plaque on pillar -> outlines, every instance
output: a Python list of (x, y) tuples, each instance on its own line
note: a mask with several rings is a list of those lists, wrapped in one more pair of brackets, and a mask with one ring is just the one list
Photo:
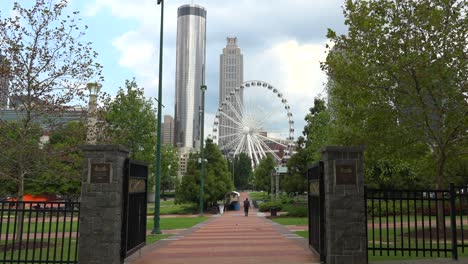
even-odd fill
[(335, 167), (336, 185), (356, 185), (356, 165), (353, 163), (340, 163), (336, 162)]
[(93, 163), (95, 164), (91, 164), (90, 175), (90, 183), (110, 183), (111, 169), (111, 163)]

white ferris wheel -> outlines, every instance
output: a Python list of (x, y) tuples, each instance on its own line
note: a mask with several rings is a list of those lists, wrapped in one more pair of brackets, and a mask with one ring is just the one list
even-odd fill
[(279, 90), (268, 83), (263, 81), (254, 80), (245, 82), (225, 96), (218, 109), (214, 120), (212, 137), (214, 142), (217, 143), (223, 153), (227, 156), (236, 156), (242, 153), (248, 154), (252, 162), (252, 166), (256, 167), (263, 158), (269, 153), (276, 159), (277, 163), (281, 163), (282, 160), (289, 158), (294, 146), (294, 124), (293, 115), (287, 100)]

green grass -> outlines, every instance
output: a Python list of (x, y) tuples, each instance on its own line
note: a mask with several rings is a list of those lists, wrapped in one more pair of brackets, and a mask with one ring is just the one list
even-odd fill
[(249, 195), (252, 201), (253, 200), (268, 200), (271, 198), (269, 197), (267, 192), (250, 192)]
[[(69, 221), (65, 221), (65, 226), (63, 221), (55, 222), (57, 221), (49, 222), (39, 222), (37, 225), (37, 232), (40, 233), (44, 232), (46, 233), (50, 232), (53, 233), (57, 232), (59, 233), (63, 231), (68, 232), (77, 230), (78, 220), (74, 220), (73, 222)], [(4, 234), (9, 233), (13, 235), (14, 231), (15, 220), (10, 219), (10, 223), (8, 227), (6, 223), (2, 223), (1, 229), (1, 233)], [(23, 229), (23, 233), (28, 233), (28, 219), (24, 219)], [(36, 230), (36, 223), (32, 222), (30, 225), (29, 232), (33, 234)]]
[[(418, 215), (415, 219), (414, 215), (410, 216), (405, 215), (403, 216), (395, 216), (395, 220), (393, 216), (388, 216), (388, 222), (391, 223), (395, 222), (396, 223), (401, 223), (402, 220), (405, 225), (408, 221), (413, 222), (417, 220), (418, 221), (422, 221), (423, 218), (428, 223), (430, 219), (434, 227), (437, 221), (436, 216), (424, 216)], [(382, 224), (387, 222), (387, 217), (385, 216), (380, 217), (380, 219), (378, 216), (374, 217), (374, 224), (378, 224), (380, 220)], [(445, 218), (446, 222), (450, 220), (450, 216), (446, 216)], [(372, 219), (369, 215), (368, 218), (368, 222), (371, 223)], [(459, 218), (459, 216), (458, 215), (457, 218), (457, 222)], [(468, 216), (464, 216), (464, 218), (466, 217)]]
[(304, 231), (299, 231), (293, 232), (296, 234), (302, 237), (306, 238), (310, 237), (309, 236), (308, 230)]
[[(160, 221), (160, 228), (164, 230), (189, 228), (204, 221), (208, 219), (207, 217), (187, 217), (185, 218), (161, 218)], [(148, 219), (147, 224), (147, 230), (152, 230), (153, 228), (153, 223), (154, 225), (153, 219)]]
[[(6, 260), (10, 259), (19, 260), (34, 260), (38, 261), (40, 260), (44, 261), (49, 260), (74, 260), (76, 252), (75, 251), (76, 244), (76, 240), (72, 238), (71, 242), (68, 238), (63, 240), (58, 238), (56, 243), (55, 239), (51, 239), (51, 243), (57, 245), (57, 248), (50, 247), (49, 249), (46, 247), (41, 249), (37, 249), (33, 250), (29, 248), (26, 255), (25, 249), (19, 250), (15, 250), (12, 255), (11, 250), (7, 251), (5, 257), (4, 256), (5, 252), (0, 251), (0, 258), (4, 258)], [(69, 249), (69, 242), (70, 244), (70, 255), (68, 255)], [(36, 240), (36, 243), (39, 244), (41, 240)], [(63, 254), (62, 251), (62, 241), (63, 243)], [(47, 243), (46, 239), (42, 242)], [(32, 257), (34, 253), (34, 258)]]
[(170, 234), (148, 234), (146, 238), (146, 245), (149, 245), (153, 243), (162, 239), (164, 239), (171, 236)]
[[(198, 206), (197, 204), (176, 204), (175, 205), (174, 200), (169, 200), (165, 201), (161, 201), (160, 206), (160, 215), (177, 214), (193, 214), (197, 212)], [(154, 215), (154, 203), (148, 203), (147, 212), (148, 215)]]
[(284, 225), (308, 225), (308, 218), (306, 217), (279, 217), (275, 218), (272, 218), (271, 220), (277, 223)]

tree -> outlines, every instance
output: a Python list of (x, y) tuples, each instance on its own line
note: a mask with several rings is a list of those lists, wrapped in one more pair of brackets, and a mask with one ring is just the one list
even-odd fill
[(177, 150), (174, 146), (163, 144), (161, 150), (161, 184), (162, 196), (164, 197), (165, 191), (170, 190), (174, 190), (177, 184), (177, 174), (179, 166), (179, 159)]
[[(7, 122), (4, 118), (0, 119), (1, 126), (9, 131), (11, 136), (3, 138), (7, 141), (0, 149), (0, 163), (5, 163), (11, 166), (1, 168), (1, 177), (15, 181), (17, 185), (17, 199), (22, 200), (24, 192), (24, 180), (37, 175), (37, 164), (41, 164), (37, 159), (39, 140), (42, 131), (38, 130), (39, 124), (52, 129), (64, 112), (73, 110), (70, 104), (78, 102), (83, 95), (85, 84), (94, 78), (99, 78), (101, 71), (101, 66), (93, 61), (97, 57), (97, 53), (92, 50), (91, 43), (82, 42), (84, 32), (80, 25), (77, 11), (69, 15), (64, 14), (68, 2), (64, 0), (55, 1), (37, 0), (30, 9), (24, 8), (18, 2), (14, 3), (13, 12), (15, 16), (3, 16), (0, 20), (0, 49), (3, 54), (6, 65), (9, 82), (9, 95), (10, 107), (16, 111), (17, 122)], [(9, 146), (15, 149), (8, 149), (3, 146)]]
[[(46, 156), (45, 160), (48, 165), (46, 170), (39, 174), (37, 178), (33, 181), (27, 182), (25, 188), (28, 192), (38, 194), (60, 194), (72, 200), (78, 200), (81, 189), (83, 156), (80, 148), (86, 141), (86, 125), (81, 122), (70, 122), (63, 127), (51, 132), (49, 142), (44, 147), (44, 152), (52, 154)], [(54, 153), (62, 153), (57, 157)]]
[(271, 189), (271, 176), (275, 169), (276, 164), (275, 160), (271, 155), (267, 154), (267, 156), (261, 160), (259, 164), (254, 171), (254, 181), (255, 189), (258, 190), (262, 190), (267, 192), (270, 193)]
[(288, 176), (283, 178), (281, 184), (283, 189), (288, 193), (293, 193), (297, 192), (302, 193), (307, 191), (307, 170), (309, 165), (320, 160), (322, 148), (329, 144), (330, 124), (330, 115), (325, 100), (317, 96), (314, 100), (314, 105), (309, 109), (309, 113), (305, 117), (306, 125), (304, 126), (303, 133), (304, 137), (300, 136), (295, 144), (298, 146), (297, 151), (287, 162), (288, 172)]
[(308, 166), (311, 162), (311, 157), (305, 147), (305, 141), (304, 137), (300, 136), (297, 141), (297, 151), (287, 162), (288, 171), (288, 175), (282, 179), (281, 184), (282, 189), (287, 193), (302, 193), (308, 190), (308, 185), (307, 172)]
[(233, 160), (229, 162), (229, 168), (232, 168), (233, 170), (231, 173), (233, 174), (234, 184), (235, 188), (241, 190), (246, 189), (250, 187), (252, 183), (253, 173), (252, 169), (251, 160), (246, 153), (242, 153), (237, 155)]
[(317, 97), (314, 100), (314, 106), (309, 109), (309, 113), (305, 116), (306, 125), (304, 126), (303, 135), (306, 137), (304, 142), (298, 142), (298, 146), (305, 144), (305, 148), (307, 153), (307, 162), (311, 163), (311, 162), (320, 160), (321, 156), (321, 149), (329, 143), (330, 116), (324, 99)]
[(33, 180), (42, 172), (46, 170), (46, 164), (45, 160), (46, 156), (40, 145), (40, 138), (42, 134), (42, 130), (40, 126), (36, 125), (32, 125), (29, 129), (27, 137), (23, 137), (21, 123), (15, 122), (0, 123), (0, 145), (2, 146), (0, 149), (0, 178), (7, 184), (2, 184), (2, 189), (5, 188), (2, 192), (9, 195), (16, 194), (18, 199), (21, 199), (24, 191), (24, 180)]
[[(155, 154), (157, 121), (152, 102), (144, 97), (143, 89), (138, 87), (135, 80), (130, 81), (126, 79), (125, 86), (125, 90), (120, 88), (114, 99), (107, 98), (104, 102), (103, 112), (104, 126), (104, 132), (101, 141), (113, 144), (121, 144), (129, 149), (131, 159), (147, 162), (153, 175), (155, 172), (154, 160), (155, 162)], [(154, 186), (154, 176), (148, 179), (148, 186)]]
[(347, 0), (344, 12), (348, 34), (339, 36), (330, 29), (327, 35), (335, 45), (323, 67), (335, 84), (333, 94), (354, 94), (347, 100), (344, 95), (339, 97), (339, 102), (349, 107), (350, 116), (359, 119), (361, 114), (369, 118), (362, 118), (358, 125), (365, 128), (380, 123), (372, 118), (382, 119), (386, 117), (387, 123), (386, 127), (401, 132), (399, 142), (416, 145), (420, 148), (427, 147), (432, 156), (436, 188), (443, 188), (447, 185), (446, 168), (448, 157), (459, 156), (461, 152), (466, 151), (468, 126), (467, 65), (468, 39), (466, 35), (468, 24), (466, 13), (468, 3), (464, 1), (449, 0), (391, 1), (374, 0), (368, 1), (355, 1)]
[[(233, 189), (233, 185), (228, 168), (227, 163), (217, 146), (209, 139), (207, 138), (205, 148), (206, 168), (206, 174), (204, 180), (204, 208), (214, 205), (220, 200), (224, 199), (225, 194)], [(200, 195), (200, 164), (198, 161), (199, 157), (199, 153), (192, 153), (189, 158), (187, 172), (182, 179), (180, 186), (176, 190), (176, 202), (180, 203), (183, 202), (199, 203)]]
[[(456, 0), (436, 0), (387, 1), (381, 0), (359, 1), (347, 0), (344, 11), (345, 22), (348, 27), (348, 34), (339, 36), (330, 29), (327, 35), (334, 44), (333, 48), (322, 67), (328, 74), (334, 83), (330, 92), (336, 103), (338, 125), (342, 125), (341, 134), (343, 141), (353, 140), (348, 136), (353, 133), (368, 136), (359, 138), (360, 141), (374, 143), (365, 155), (376, 158), (380, 152), (391, 156), (390, 163), (380, 163), (377, 173), (385, 176), (387, 171), (392, 175), (412, 175), (400, 165), (406, 158), (401, 153), (408, 150), (411, 157), (419, 152), (420, 157), (430, 157), (433, 170), (434, 184), (437, 189), (445, 189), (447, 184), (447, 166), (450, 159), (461, 159), (461, 154), (466, 152), (468, 141), (468, 95), (467, 91), (468, 71), (466, 55), (468, 51), (468, 19), (466, 15), (468, 2)], [(443, 203), (438, 202), (438, 223), (443, 221)], [(395, 139), (395, 144), (386, 145), (389, 139)], [(397, 154), (392, 154), (394, 148)], [(382, 120), (388, 121), (383, 125)]]

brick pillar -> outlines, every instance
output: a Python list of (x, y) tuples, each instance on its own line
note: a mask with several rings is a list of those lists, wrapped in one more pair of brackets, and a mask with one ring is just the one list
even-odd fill
[(322, 159), (324, 163), (325, 221), (325, 238), (326, 260), (326, 264), (360, 264), (367, 263), (367, 241), (365, 215), (364, 186), (363, 147), (340, 147), (330, 146), (322, 149)]
[(80, 226), (79, 247), (79, 263), (84, 264), (100, 264), (104, 263), (115, 264), (122, 263), (120, 256), (123, 207), (123, 177), (125, 160), (128, 156), (128, 150), (121, 146), (115, 145), (87, 145), (82, 147), (85, 157), (81, 193), (80, 216), (79, 222)]

